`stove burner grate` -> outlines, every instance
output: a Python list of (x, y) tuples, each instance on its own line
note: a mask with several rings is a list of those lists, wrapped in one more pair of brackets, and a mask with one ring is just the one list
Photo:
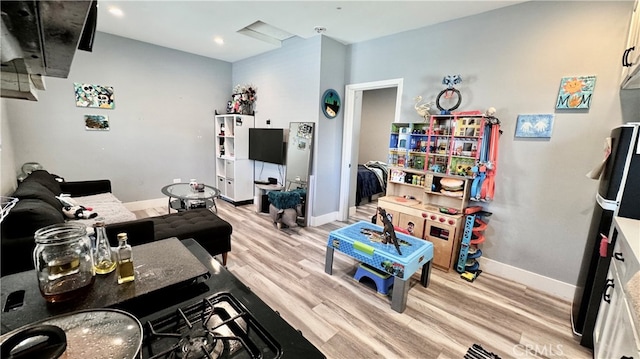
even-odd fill
[(195, 359), (203, 357), (212, 358), (218, 358), (222, 352), (224, 346), (222, 339), (218, 338), (216, 333), (212, 333), (203, 329), (198, 329), (181, 338), (176, 347), (176, 353), (179, 358), (186, 359)]
[(230, 294), (222, 293), (179, 308), (174, 312), (149, 320), (146, 324), (145, 337), (143, 341), (143, 357), (151, 359), (248, 358), (279, 358), (281, 354), (281, 349), (279, 345), (267, 331), (263, 328), (240, 302)]

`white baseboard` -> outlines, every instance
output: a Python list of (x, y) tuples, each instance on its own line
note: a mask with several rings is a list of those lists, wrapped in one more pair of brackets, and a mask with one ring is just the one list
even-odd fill
[(525, 285), (529, 287), (569, 301), (573, 300), (574, 293), (576, 286), (563, 282), (503, 263), (480, 256), (479, 260), (481, 268), (485, 272)]
[(163, 197), (165, 198), (161, 198), (146, 200), (123, 203), (124, 206), (130, 211), (135, 211), (142, 210), (150, 208), (166, 206), (168, 205), (168, 197)]
[(317, 217), (310, 217), (309, 219), (309, 223), (308, 225), (312, 227), (319, 226), (320, 226), (324, 224), (339, 220), (339, 212), (333, 212)]

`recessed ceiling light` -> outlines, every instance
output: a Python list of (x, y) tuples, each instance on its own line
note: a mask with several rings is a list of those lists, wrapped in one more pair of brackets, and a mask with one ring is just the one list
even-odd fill
[(224, 43), (224, 42), (223, 38), (222, 38), (218, 36), (215, 36), (217, 37), (213, 37), (215, 38), (213, 39), (215, 43), (219, 45), (223, 45)]
[(124, 15), (122, 10), (119, 8), (115, 7), (111, 7), (110, 6), (109, 11), (112, 15), (119, 17), (122, 17)]

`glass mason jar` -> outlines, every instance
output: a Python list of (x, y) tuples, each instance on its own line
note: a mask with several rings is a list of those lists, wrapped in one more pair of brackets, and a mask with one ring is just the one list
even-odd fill
[(35, 231), (35, 239), (36, 245), (33, 256), (34, 264), (37, 275), (40, 292), (48, 302), (58, 302), (67, 300), (82, 294), (89, 290), (95, 279), (95, 273), (90, 240), (87, 234), (85, 225), (78, 223), (65, 223), (48, 226)]

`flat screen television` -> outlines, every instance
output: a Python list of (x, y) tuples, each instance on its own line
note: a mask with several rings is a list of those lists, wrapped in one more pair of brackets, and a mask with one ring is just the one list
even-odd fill
[(249, 128), (249, 159), (253, 160), (282, 165), (285, 165), (285, 133), (284, 129), (268, 128)]

